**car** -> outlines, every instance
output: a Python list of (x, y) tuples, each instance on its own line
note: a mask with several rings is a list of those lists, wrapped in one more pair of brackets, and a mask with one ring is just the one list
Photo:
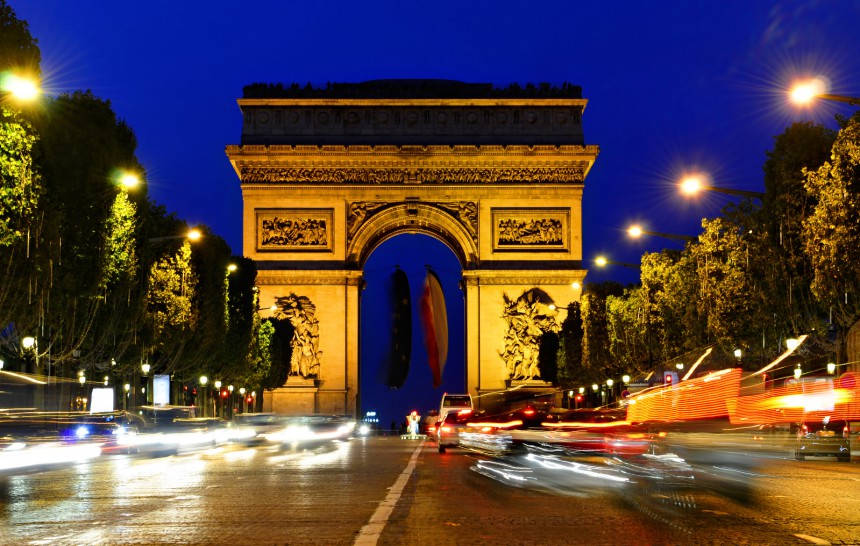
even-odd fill
[(798, 428), (795, 451), (795, 458), (802, 461), (808, 456), (817, 456), (834, 457), (839, 461), (850, 462), (849, 427), (847, 422), (843, 420), (832, 420), (827, 416), (820, 420), (806, 420), (800, 423)]
[(145, 424), (145, 428), (151, 430), (174, 428), (181, 426), (189, 420), (196, 418), (196, 408), (192, 406), (166, 406), (141, 406), (134, 409), (132, 412), (142, 418)]
[(448, 447), (455, 447), (459, 445), (459, 433), (473, 417), (473, 411), (470, 409), (463, 409), (458, 411), (449, 411), (438, 424), (438, 429), (436, 432), (436, 437), (439, 453), (444, 453)]
[(654, 451), (658, 435), (651, 434), (645, 424), (628, 422), (626, 410), (604, 409), (580, 409), (553, 416), (541, 425), (548, 431), (544, 441), (562, 446), (571, 453), (587, 455), (591, 454), (600, 455), (633, 456), (645, 455)]
[(440, 418), (439, 414), (436, 410), (432, 410), (421, 417), (420, 428), (420, 432), (429, 436), (435, 436), (439, 424)]

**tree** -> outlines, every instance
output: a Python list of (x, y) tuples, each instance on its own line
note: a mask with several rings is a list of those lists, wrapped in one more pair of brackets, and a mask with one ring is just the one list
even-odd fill
[[(804, 169), (817, 170), (828, 158), (836, 136), (835, 132), (821, 125), (810, 122), (793, 123), (775, 139), (774, 148), (768, 152), (764, 168), (765, 195), (762, 204), (759, 226), (749, 226), (757, 234), (758, 248), (752, 251), (759, 257), (751, 266), (751, 273), (762, 282), (762, 289), (767, 295), (764, 304), (769, 319), (763, 336), (768, 346), (777, 349), (765, 352), (771, 354), (779, 352), (779, 339), (800, 334), (821, 331), (822, 307), (810, 290), (813, 274), (810, 258), (806, 251), (803, 223), (816, 207), (817, 197), (805, 189)], [(807, 348), (827, 342), (820, 336), (815, 336), (806, 343)]]
[(816, 170), (803, 170), (806, 178), (805, 187), (816, 204), (812, 212), (803, 223), (803, 234), (805, 241), (805, 250), (813, 268), (812, 292), (822, 303), (832, 309), (839, 324), (844, 328), (848, 328), (860, 319), (860, 303), (857, 298), (860, 293), (860, 114), (856, 114), (845, 122), (833, 145), (830, 159)]
[(5, 70), (10, 70), (23, 73), (37, 78), (40, 74), (41, 54), (37, 40), (30, 34), (28, 22), (18, 19), (14, 11), (5, 0), (0, 0), (0, 66)]
[(579, 380), (582, 374), (583, 344), (583, 325), (580, 302), (571, 302), (567, 308), (567, 315), (561, 326), (559, 334), (559, 347), (557, 355), (557, 380), (559, 385), (564, 388), (570, 388)]
[(621, 296), (624, 290), (621, 284), (611, 281), (587, 284), (581, 300), (581, 309), (583, 325), (583, 344), (582, 367), (584, 377), (596, 379), (601, 379), (612, 367), (612, 357), (608, 329), (607, 300), (609, 296)]

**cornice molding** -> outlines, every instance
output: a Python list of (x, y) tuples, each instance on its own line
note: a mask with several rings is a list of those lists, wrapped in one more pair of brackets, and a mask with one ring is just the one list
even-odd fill
[(466, 286), (495, 285), (528, 285), (532, 286), (549, 285), (569, 285), (575, 282), (582, 283), (586, 275), (587, 270), (550, 271), (541, 269), (527, 270), (477, 270), (463, 270), (463, 280)]
[(588, 99), (563, 98), (428, 98), (422, 99), (384, 98), (245, 98), (241, 98), (236, 100), (240, 108), (253, 107), (402, 107), (534, 107), (576, 107), (584, 109), (588, 103)]
[(360, 286), (363, 279), (363, 272), (354, 270), (343, 270), (339, 271), (325, 270), (259, 270), (257, 275), (256, 284), (261, 286), (284, 285), (333, 285)]

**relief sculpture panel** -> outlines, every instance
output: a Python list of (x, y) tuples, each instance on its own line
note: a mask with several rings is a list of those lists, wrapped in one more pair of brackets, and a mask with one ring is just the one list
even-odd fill
[(286, 251), (330, 251), (332, 247), (333, 209), (271, 209), (271, 210), (256, 210), (256, 229), (257, 249), (261, 251), (269, 250)]
[(559, 251), (567, 250), (570, 238), (569, 227), (569, 209), (534, 209), (521, 208), (517, 209), (492, 209), (493, 237), (493, 250), (532, 251), (538, 250)]

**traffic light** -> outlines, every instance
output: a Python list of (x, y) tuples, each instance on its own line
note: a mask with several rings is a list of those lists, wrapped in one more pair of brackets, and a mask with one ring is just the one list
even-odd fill
[(673, 382), (673, 378), (672, 374), (665, 374), (664, 378), (665, 380), (665, 385), (667, 386), (671, 386)]

